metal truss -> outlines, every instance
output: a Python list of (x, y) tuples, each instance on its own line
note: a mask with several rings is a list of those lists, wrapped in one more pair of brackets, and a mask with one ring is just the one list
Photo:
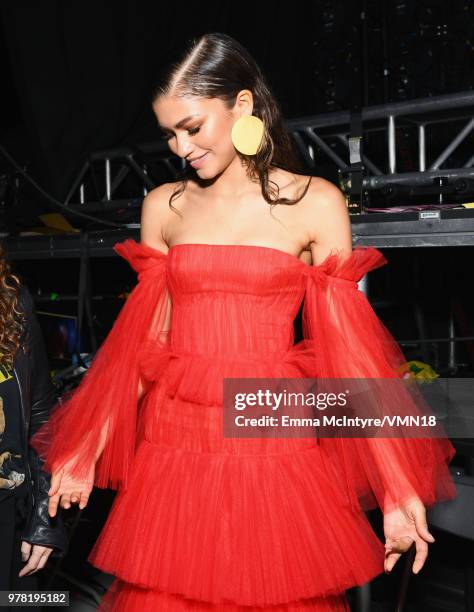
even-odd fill
[[(378, 134), (384, 143), (385, 155), (375, 161), (365, 153), (361, 153), (361, 159), (370, 174), (365, 180), (366, 188), (377, 188), (388, 183), (398, 183), (421, 184), (425, 182), (431, 183), (434, 176), (473, 178), (474, 157), (472, 149), (461, 167), (450, 166), (448, 162), (451, 156), (471, 134), (474, 128), (474, 91), (369, 107), (361, 109), (361, 118), (363, 129), (362, 139)], [(350, 132), (351, 112), (346, 111), (332, 113), (290, 121), (288, 125), (309, 167), (317, 167), (315, 148), (319, 150), (325, 155), (342, 171), (349, 171), (351, 163), (357, 162), (357, 148), (352, 146)], [(418, 154), (418, 171), (397, 173), (397, 144), (396, 130), (403, 127), (414, 132)], [(440, 125), (462, 123), (455, 136), (437, 156), (429, 163), (430, 153), (427, 146), (427, 129), (434, 131)], [(351, 152), (356, 159), (348, 159)]]
[[(474, 193), (474, 156), (472, 135), (474, 127), (474, 91), (369, 107), (361, 109), (362, 133), (355, 136), (350, 133), (351, 111), (329, 113), (287, 121), (287, 128), (292, 135), (309, 172), (316, 175), (320, 166), (329, 162), (342, 174), (341, 187), (350, 187), (351, 173), (359, 161), (363, 169), (361, 185), (367, 191), (390, 187), (410, 186), (419, 188), (436, 185), (441, 192), (449, 182), (458, 193)], [(101, 211), (138, 205), (145, 194), (159, 183), (175, 180), (184, 163), (171, 153), (163, 140), (133, 147), (121, 147), (95, 152), (89, 157), (71, 186), (65, 204), (72, 206), (77, 205), (86, 212)], [(401, 169), (399, 130), (403, 130), (404, 147), (416, 148), (418, 169)], [(434, 151), (439, 142), (443, 142), (443, 150)]]

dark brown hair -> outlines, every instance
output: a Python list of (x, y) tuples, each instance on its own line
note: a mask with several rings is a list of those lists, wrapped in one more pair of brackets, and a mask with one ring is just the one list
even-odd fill
[[(229, 109), (234, 105), (238, 92), (244, 89), (250, 90), (253, 95), (253, 114), (261, 119), (265, 126), (263, 142), (256, 154), (250, 157), (237, 152), (247, 168), (247, 172), (251, 180), (259, 181), (264, 199), (271, 205), (282, 204), (291, 205), (300, 201), (307, 192), (311, 177), (298, 199), (279, 198), (279, 186), (268, 177), (270, 168), (280, 168), (297, 174), (302, 172), (301, 163), (296, 152), (294, 144), (285, 127), (280, 109), (258, 65), (248, 51), (238, 42), (229, 35), (221, 33), (208, 33), (192, 41), (179, 60), (171, 64), (154, 90), (152, 100), (171, 94), (175, 96), (194, 96), (208, 98), (220, 98)], [(181, 184), (170, 198), (170, 203), (184, 191), (189, 174), (185, 170), (180, 174)]]
[(20, 347), (24, 330), (25, 316), (19, 305), (20, 279), (11, 272), (10, 266), (5, 257), (5, 252), (2, 244), (0, 242), (0, 366), (9, 368), (13, 368), (14, 359)]

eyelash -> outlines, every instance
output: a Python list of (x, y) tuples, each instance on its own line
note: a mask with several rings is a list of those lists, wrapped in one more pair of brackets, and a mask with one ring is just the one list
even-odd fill
[[(187, 130), (189, 135), (192, 136), (196, 134), (200, 131), (200, 127), (195, 127), (197, 128), (191, 128), (188, 130)], [(171, 139), (172, 137), (172, 135), (168, 134), (164, 134), (162, 137), (163, 139), (167, 141)]]

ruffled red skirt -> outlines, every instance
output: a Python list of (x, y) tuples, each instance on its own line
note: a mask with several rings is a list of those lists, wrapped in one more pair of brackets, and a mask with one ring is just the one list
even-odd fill
[(118, 493), (106, 524), (89, 557), (92, 565), (118, 577), (102, 602), (101, 610), (194, 610), (251, 611), (347, 610), (344, 590), (365, 583), (383, 571), (384, 548), (362, 512), (355, 512), (327, 464), (316, 438), (248, 439), (223, 438), (222, 433), (222, 410), (221, 383), (224, 377), (243, 376), (296, 377), (306, 354), (299, 346), (278, 364), (242, 362), (169, 354), (167, 365), (150, 355), (141, 366), (151, 380), (155, 372), (162, 374), (147, 395), (141, 408), (139, 441), (127, 488)]

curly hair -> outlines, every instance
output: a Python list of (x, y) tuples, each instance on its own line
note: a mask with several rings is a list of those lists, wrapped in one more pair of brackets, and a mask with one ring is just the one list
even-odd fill
[(10, 265), (5, 257), (5, 251), (3, 246), (0, 242), (0, 365), (12, 370), (15, 357), (21, 345), (26, 317), (19, 305), (19, 296), (21, 283), (18, 277), (11, 272)]
[[(295, 199), (279, 198), (279, 186), (269, 178), (269, 169), (280, 168), (297, 174), (303, 171), (294, 143), (285, 127), (281, 111), (259, 67), (249, 52), (238, 42), (229, 35), (221, 33), (208, 33), (192, 41), (180, 59), (168, 67), (154, 90), (152, 98), (153, 104), (161, 96), (171, 95), (184, 97), (193, 96), (208, 98), (218, 98), (224, 101), (227, 108), (232, 108), (240, 90), (249, 89), (253, 95), (253, 114), (262, 120), (265, 127), (263, 141), (256, 154), (248, 156), (238, 152), (251, 180), (259, 181), (264, 199), (272, 206), (277, 204), (292, 205), (300, 201), (308, 191), (311, 176), (302, 194)], [(170, 203), (183, 192), (190, 177), (190, 169), (184, 169), (179, 176), (181, 184), (171, 196)]]

